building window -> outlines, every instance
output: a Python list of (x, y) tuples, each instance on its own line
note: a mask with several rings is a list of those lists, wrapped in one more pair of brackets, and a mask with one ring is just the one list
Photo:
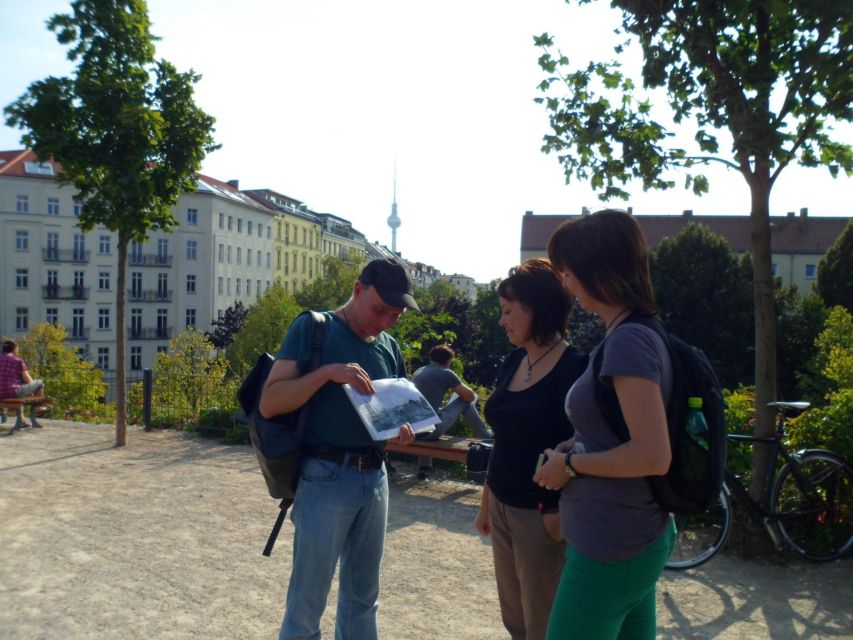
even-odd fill
[(188, 225), (198, 225), (198, 210), (194, 208), (188, 208), (186, 218)]
[(157, 252), (158, 262), (162, 264), (166, 263), (168, 259), (168, 246), (169, 242), (168, 239), (158, 239), (157, 244)]
[(98, 347), (97, 352), (97, 367), (103, 370), (109, 370), (109, 347)]
[(84, 286), (84, 271), (73, 271), (73, 285), (75, 289), (82, 289)]
[(85, 338), (84, 317), (84, 309), (72, 309), (72, 338)]
[(196, 325), (196, 309), (186, 309), (186, 326), (188, 327)]
[(105, 291), (110, 289), (110, 272), (105, 272), (101, 271), (103, 272), (99, 272), (98, 281), (98, 286), (99, 290)]
[(774, 262), (773, 264), (772, 262), (772, 274), (775, 278), (778, 274), (778, 264)]
[(231, 231), (233, 227), (233, 218), (232, 216), (228, 216), (227, 221), (227, 231)]
[(248, 222), (247, 220), (247, 236), (251, 236), (253, 232), (253, 221), (249, 220)]
[(21, 195), (17, 195), (16, 212), (19, 213), (29, 213), (29, 197), (26, 195)]
[(157, 309), (157, 338), (168, 339), (168, 309)]
[(241, 294), (241, 278), (237, 277), (239, 278), (236, 278), (235, 287), (235, 294), (238, 296), (242, 295)]
[(805, 264), (805, 277), (808, 279), (812, 279), (816, 278), (816, 264)]
[(270, 288), (271, 284), (270, 280), (267, 280), (266, 283), (265, 291), (268, 291)]
[(256, 283), (256, 296), (260, 298), (261, 292), (261, 280), (257, 278)]
[(236, 264), (240, 265), (241, 263), (242, 265), (242, 249), (241, 247), (237, 247), (236, 252)]
[(276, 257), (277, 255), (276, 264), (276, 269), (281, 269), (282, 267), (282, 263), (281, 256), (282, 258), (281, 249), (277, 247)]
[(248, 248), (247, 247), (246, 254), (246, 262), (247, 266), (251, 266), (252, 264), (252, 249)]
[(266, 252), (266, 267), (267, 269), (271, 268), (271, 252)]
[(251, 286), (252, 282), (251, 279), (247, 278), (246, 281), (246, 294), (247, 296), (251, 295)]
[(73, 259), (76, 261), (82, 261), (86, 260), (85, 251), (85, 236), (81, 234), (74, 234), (73, 243)]
[(157, 354), (164, 353), (168, 353), (168, 346), (162, 345), (158, 345), (156, 348), (156, 352)]
[(110, 236), (101, 235), (103, 236), (99, 236), (99, 254), (104, 255), (109, 255), (111, 251), (110, 242)]
[(60, 215), (60, 207), (59, 198), (51, 198), (53, 197), (47, 199), (47, 214), (50, 215), (56, 216)]
[(47, 285), (49, 289), (54, 289), (58, 288), (58, 270), (47, 270)]
[(226, 295), (230, 296), (231, 294), (231, 278), (227, 276), (226, 281)]
[(56, 325), (58, 322), (58, 308), (46, 308), (45, 313), (45, 321), (50, 324)]
[(130, 331), (132, 337), (141, 337), (142, 331), (142, 310), (138, 308), (132, 308), (131, 311), (131, 326)]
[(130, 369), (135, 371), (142, 370), (142, 346), (132, 346), (130, 349)]
[(219, 223), (218, 225), (220, 229), (224, 229), (224, 213), (220, 212), (219, 215)]
[(16, 251), (28, 251), (29, 247), (29, 238), (28, 231), (24, 230), (16, 230)]
[(74, 203), (73, 208), (73, 216), (75, 217), (79, 217), (82, 213), (83, 209), (83, 205), (79, 203)]
[(110, 326), (110, 308), (98, 308), (98, 330), (109, 330)]
[(131, 298), (140, 298), (142, 295), (142, 272), (131, 272)]
[(24, 268), (17, 268), (16, 271), (16, 289), (28, 289), (28, 269)]
[(242, 233), (242, 218), (238, 218), (237, 221), (237, 233)]
[[(271, 230), (271, 225), (267, 225), (266, 227), (267, 231), (267, 239), (271, 239), (272, 235)], [(259, 227), (259, 237), (261, 237), (260, 229)]]
[(157, 293), (158, 299), (168, 299), (168, 274), (164, 273), (158, 273), (157, 289)]
[(16, 331), (27, 331), (29, 327), (28, 326), (28, 307), (16, 307)]
[(221, 275), (218, 278), (218, 286), (217, 290), (219, 295), (222, 295), (224, 292), (224, 279)]
[(257, 250), (256, 255), (257, 256), (256, 261), (257, 267), (260, 267), (261, 265), (261, 251), (259, 250)]
[(232, 262), (232, 246), (228, 244), (227, 251), (227, 261), (230, 265)]
[(196, 276), (193, 274), (188, 274), (186, 278), (186, 293), (196, 293)]
[(197, 260), (197, 241), (193, 240), (188, 240), (186, 248), (186, 260)]
[(218, 260), (221, 264), (224, 260), (224, 245), (221, 243), (219, 243), (218, 248)]
[(46, 260), (58, 260), (59, 252), (59, 234), (56, 232), (47, 232), (47, 253)]
[(220, 321), (221, 320), (224, 318), (224, 310), (220, 309), (218, 309), (217, 312), (217, 317)]

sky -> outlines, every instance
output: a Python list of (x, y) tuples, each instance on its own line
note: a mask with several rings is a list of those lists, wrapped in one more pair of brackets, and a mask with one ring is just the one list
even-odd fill
[[(194, 0), (148, 0), (153, 35), (159, 36), (156, 56), (203, 75), (196, 87), (196, 102), (216, 119), (215, 139), (223, 147), (206, 157), (201, 172), (221, 180), (238, 179), (241, 189), (270, 188), (300, 200), (313, 210), (345, 217), (371, 240), (391, 247), (390, 216), (396, 170), (396, 197), (401, 224), (396, 247), (406, 259), (430, 264), (446, 274), (463, 273), (483, 282), (502, 277), (519, 261), (521, 221), (526, 210), (539, 214), (574, 214), (603, 207), (587, 184), (567, 181), (557, 159), (539, 150), (550, 127), (544, 107), (533, 102), (543, 77), (532, 36), (548, 31), (573, 64), (612, 59), (613, 31), (620, 17), (605, 1), (578, 8), (557, 0), (435, 0), (427, 4), (395, 0)], [(44, 26), (50, 15), (70, 11), (70, 3), (53, 0), (2, 0), (4, 18), (0, 22), (0, 107), (23, 95), (31, 81), (72, 72), (66, 50)], [(683, 175), (672, 174), (679, 187), (665, 192), (645, 192), (631, 184), (629, 202), (609, 201), (608, 206), (632, 206), (635, 214), (678, 214), (689, 208), (696, 214), (749, 214), (749, 191), (741, 175), (716, 164), (707, 170), (712, 192), (701, 198), (682, 188)], [(853, 215), (853, 179), (832, 179), (826, 169), (785, 168), (771, 195), (772, 216), (808, 207), (810, 215)], [(0, 124), (0, 149), (21, 149), (21, 131)], [(638, 51), (621, 57), (629, 72), (640, 69)], [(665, 121), (669, 112), (661, 99), (654, 116)], [(840, 139), (851, 142), (853, 127), (845, 125)]]

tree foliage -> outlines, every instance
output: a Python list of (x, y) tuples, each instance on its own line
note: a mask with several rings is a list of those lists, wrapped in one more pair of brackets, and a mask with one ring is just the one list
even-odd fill
[(329, 256), (324, 259), (324, 269), (323, 276), (315, 279), (302, 291), (295, 294), (296, 301), (304, 309), (310, 309), (320, 311), (336, 309), (345, 303), (352, 294), (354, 283), (358, 278), (363, 267), (363, 261), (346, 262), (339, 258), (333, 256)]
[(113, 408), (105, 403), (107, 386), (103, 379), (103, 372), (91, 362), (81, 358), (76, 348), (68, 347), (66, 342), (67, 332), (63, 326), (46, 323), (39, 323), (33, 327), (30, 333), (20, 340), (20, 354), (27, 364), (32, 376), (45, 380), (45, 394), (57, 399), (53, 410), (59, 415), (67, 419), (86, 420), (112, 418)]
[(847, 311), (853, 313), (853, 221), (849, 221), (844, 231), (836, 240), (819, 262), (817, 274), (817, 290), (827, 307), (832, 307), (838, 305), (845, 307)]
[(751, 383), (753, 342), (752, 275), (749, 260), (740, 260), (726, 239), (702, 225), (691, 223), (682, 228), (677, 235), (665, 239), (650, 254), (651, 275), (661, 315), (668, 331), (701, 348), (710, 359), (724, 387), (732, 387), (739, 383)]
[(191, 326), (168, 343), (168, 349), (157, 354), (154, 367), (153, 403), (154, 407), (168, 407), (177, 412), (198, 416), (202, 407), (234, 405), (233, 396), (236, 390), (233, 385), (229, 386), (226, 376), (228, 367), (224, 357), (217, 355), (213, 345), (208, 339), (205, 333)]
[[(832, 175), (853, 173), (853, 146), (833, 137), (833, 124), (853, 120), (853, 76), (849, 71), (853, 58), (853, 6), (850, 2), (772, 1), (736, 0), (720, 2), (612, 0), (611, 5), (622, 12), (621, 43), (614, 48), (618, 59), (632, 40), (638, 42), (643, 52), (642, 83), (646, 90), (663, 92), (675, 125), (688, 124), (694, 129), (694, 147), (688, 150), (671, 144), (671, 128), (653, 118), (651, 98), (640, 95), (634, 80), (623, 73), (620, 61), (592, 62), (574, 68), (546, 32), (534, 40), (544, 50), (538, 62), (547, 75), (540, 85), (553, 132), (544, 138), (543, 151), (557, 154), (568, 179), (588, 180), (602, 199), (629, 197), (624, 185), (638, 180), (645, 189), (667, 189), (676, 185), (667, 172), (675, 168), (683, 172), (685, 184), (698, 194), (709, 191), (707, 176), (695, 170), (710, 161), (719, 161), (741, 173), (750, 190), (755, 331), (756, 435), (769, 436), (774, 430), (774, 415), (765, 405), (776, 398), (776, 318), (770, 244), (769, 209), (770, 192), (781, 171), (792, 162), (808, 167), (826, 166)], [(771, 448), (758, 445), (754, 452), (751, 494), (761, 500), (766, 487)], [(725, 153), (719, 139), (721, 129), (726, 131), (731, 152)], [(576, 0), (576, 4), (588, 4), (593, 0)]]
[(826, 392), (822, 374), (815, 367), (815, 341), (823, 329), (828, 312), (820, 298), (816, 295), (799, 296), (795, 286), (777, 289), (777, 321), (779, 328), (778, 355), (779, 373), (779, 398), (787, 401), (806, 400), (813, 402), (821, 402)]
[(233, 341), (227, 351), (226, 357), (232, 373), (241, 380), (245, 377), (254, 365), (259, 355), (266, 352), (276, 355), (283, 337), (293, 320), (302, 310), (291, 295), (285, 292), (281, 284), (276, 281), (248, 311), (243, 327), (234, 337)]
[(42, 161), (52, 158), (61, 163), (60, 182), (73, 184), (78, 192), (74, 198), (84, 206), (78, 223), (85, 232), (101, 225), (118, 234), (117, 323), (117, 445), (126, 445), (125, 352), (124, 312), (127, 246), (131, 240), (143, 242), (151, 230), (170, 230), (178, 224), (171, 210), (182, 192), (195, 190), (194, 178), (206, 153), (216, 148), (212, 136), (213, 119), (194, 104), (193, 87), (200, 77), (192, 71), (182, 73), (166, 60), (157, 60), (145, 0), (73, 0), (70, 13), (54, 15), (47, 24), (60, 44), (69, 46), (68, 59), (77, 64), (72, 77), (51, 77), (32, 83), (25, 94), (6, 108), (6, 124), (28, 130), (21, 138)]
[(513, 348), (506, 336), (504, 329), (499, 326), (500, 310), (500, 301), (497, 291), (498, 280), (493, 280), (487, 288), (479, 290), (472, 308), (473, 324), (473, 334), (469, 351), (464, 356), (466, 378), (484, 387), (494, 388), (502, 361)]
[(235, 334), (239, 332), (243, 326), (248, 310), (239, 299), (234, 303), (224, 310), (222, 318), (215, 319), (211, 324), (213, 328), (213, 332), (208, 332), (208, 338), (216, 349), (224, 349), (228, 347), (233, 340)]

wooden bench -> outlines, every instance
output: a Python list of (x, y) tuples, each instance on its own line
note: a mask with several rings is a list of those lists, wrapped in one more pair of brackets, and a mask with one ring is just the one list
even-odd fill
[(467, 459), (469, 445), (480, 440), (468, 438), (451, 436), (442, 436), (437, 440), (433, 441), (425, 440), (415, 440), (411, 445), (403, 445), (389, 441), (386, 448), (390, 452), (416, 456), (423, 456), (465, 463)]
[[(16, 410), (21, 407), (31, 406), (33, 411), (38, 407), (49, 405), (55, 402), (54, 398), (47, 396), (24, 396), (26, 397), (0, 399), (0, 409), (11, 409)], [(17, 420), (11, 431), (23, 428), (27, 426), (31, 426), (35, 428), (41, 428), (42, 426), (36, 419), (35, 412), (31, 417), (31, 424), (27, 425), (24, 421)]]

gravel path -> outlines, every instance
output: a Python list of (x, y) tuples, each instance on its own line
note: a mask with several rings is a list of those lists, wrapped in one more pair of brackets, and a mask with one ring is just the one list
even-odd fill
[[(286, 523), (271, 559), (260, 554), (276, 513), (276, 503), (268, 497), (249, 447), (225, 446), (185, 433), (129, 431), (129, 447), (114, 448), (114, 427), (45, 420), (45, 428), (0, 437), (0, 536), (0, 637), (4, 640), (64, 639), (275, 639), (290, 565), (290, 523)], [(479, 498), (478, 485), (446, 480), (423, 484), (412, 480), (413, 467), (401, 463), (391, 485), (391, 503), (380, 609), (380, 630), (387, 640), (487, 640), (507, 638), (500, 621), (489, 546), (475, 534), (471, 525)], [(725, 554), (697, 571), (665, 575), (659, 590), (659, 638), (694, 638), (853, 639), (853, 560), (820, 565), (745, 562)], [(334, 607), (330, 605), (322, 625), (324, 637), (333, 638)]]

